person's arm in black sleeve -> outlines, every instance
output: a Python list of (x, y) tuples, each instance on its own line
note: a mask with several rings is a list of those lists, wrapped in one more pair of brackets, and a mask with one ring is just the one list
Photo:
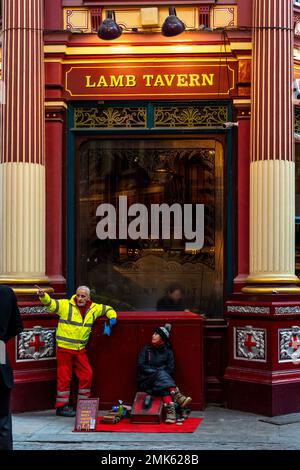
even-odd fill
[(3, 287), (0, 291), (1, 304), (0, 315), (0, 340), (6, 342), (15, 336), (23, 330), (23, 326), (19, 310), (17, 304), (17, 300), (15, 295), (12, 289), (8, 288), (7, 287), (4, 291)]
[(23, 331), (23, 324), (20, 313), (17, 303), (17, 299), (13, 291), (11, 289), (11, 312), (10, 319), (6, 334), (6, 338), (5, 340), (6, 342), (17, 335), (18, 334)]
[(164, 370), (170, 374), (171, 375), (173, 375), (175, 370), (175, 362), (173, 352), (171, 349), (168, 349), (167, 362), (164, 368)]

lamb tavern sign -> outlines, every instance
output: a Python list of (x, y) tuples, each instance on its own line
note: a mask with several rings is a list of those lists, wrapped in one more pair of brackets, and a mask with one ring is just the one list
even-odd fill
[(66, 66), (65, 73), (65, 94), (67, 99), (100, 99), (106, 97), (110, 99), (132, 99), (133, 96), (137, 98), (159, 98), (163, 99), (174, 98), (225, 98), (235, 94), (236, 70), (236, 62), (221, 63), (216, 61), (205, 63), (199, 60), (190, 62), (154, 63), (128, 63), (121, 65), (115, 63), (87, 66), (78, 65)]

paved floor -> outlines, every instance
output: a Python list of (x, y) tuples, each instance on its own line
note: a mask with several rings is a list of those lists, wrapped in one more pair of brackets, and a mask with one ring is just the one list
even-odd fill
[(209, 406), (202, 412), (193, 412), (191, 416), (200, 416), (204, 419), (196, 431), (190, 434), (152, 433), (119, 433), (115, 432), (77, 433), (72, 432), (74, 424), (74, 418), (56, 417), (54, 410), (15, 414), (13, 420), (14, 450), (85, 450), (124, 451), (151, 450), (155, 451), (170, 450), (182, 451), (187, 450), (300, 450), (300, 413), (270, 419), (249, 413), (234, 411), (214, 406)]

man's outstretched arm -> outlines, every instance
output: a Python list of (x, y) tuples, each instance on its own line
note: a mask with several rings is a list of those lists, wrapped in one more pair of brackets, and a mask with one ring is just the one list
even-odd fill
[(38, 296), (42, 304), (47, 307), (47, 310), (52, 313), (58, 313), (59, 309), (59, 301), (57, 300), (52, 299), (42, 288), (37, 285), (34, 286), (37, 288), (36, 294), (38, 295)]

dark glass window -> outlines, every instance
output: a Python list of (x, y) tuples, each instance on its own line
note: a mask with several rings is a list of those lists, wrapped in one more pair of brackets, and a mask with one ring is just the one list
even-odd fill
[[(115, 139), (108, 140), (94, 139), (87, 140), (78, 145), (79, 173), (78, 206), (77, 283), (89, 285), (96, 293), (97, 298), (114, 306), (118, 309), (155, 310), (157, 301), (172, 284), (181, 286), (185, 308), (217, 317), (222, 317), (223, 293), (223, 165), (222, 146), (215, 141), (159, 139)], [(204, 244), (202, 248), (186, 245), (195, 241), (200, 234), (200, 212), (195, 212), (204, 204)], [(156, 208), (164, 203), (166, 212), (155, 219)], [(158, 237), (151, 233), (158, 219), (159, 223)], [(135, 211), (142, 206), (142, 216), (138, 219), (141, 213)], [(110, 233), (105, 240), (105, 231)], [(175, 203), (175, 209), (168, 211)]]

